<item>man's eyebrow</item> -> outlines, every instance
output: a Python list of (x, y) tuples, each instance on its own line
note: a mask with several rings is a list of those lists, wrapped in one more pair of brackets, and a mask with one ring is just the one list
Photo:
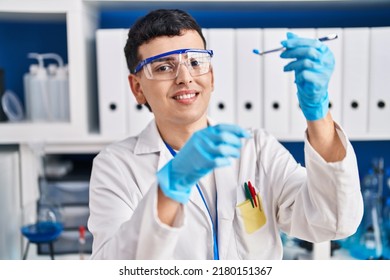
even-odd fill
[(169, 57), (164, 57), (158, 58), (152, 61), (152, 63), (157, 62), (169, 61), (173, 61), (176, 60), (174, 56), (167, 56)]

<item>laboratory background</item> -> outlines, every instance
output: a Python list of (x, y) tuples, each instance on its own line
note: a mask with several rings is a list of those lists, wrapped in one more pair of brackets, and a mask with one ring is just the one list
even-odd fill
[(277, 53), (261, 57), (253, 54), (252, 49), (266, 50), (278, 47), (289, 30), (303, 37), (317, 38), (330, 34), (338, 34), (338, 39), (326, 43), (334, 53), (336, 61), (335, 70), (329, 86), (330, 109), (335, 120), (343, 127), (350, 138), (357, 155), (362, 192), (365, 204), (364, 216), (357, 232), (347, 239), (315, 244), (309, 243), (281, 234), (285, 250), (284, 259), (390, 259), (390, 51), (390, 1), (362, 0), (326, 1), (140, 1), (59, 0), (0, 0), (0, 259), (88, 259), (91, 252), (92, 237), (87, 228), (89, 179), (93, 158), (104, 146), (112, 142), (138, 133), (153, 118), (147, 108), (137, 105), (130, 91), (127, 80), (128, 73), (123, 52), (128, 29), (137, 18), (156, 8), (179, 8), (188, 11), (202, 27), (210, 49), (214, 50), (213, 64), (216, 83), (209, 110), (210, 117), (214, 120), (239, 124), (243, 127), (264, 128), (277, 137), (301, 165), (305, 164), (303, 154), (304, 117), (299, 108), (292, 75), (282, 71), (285, 62), (280, 59)]

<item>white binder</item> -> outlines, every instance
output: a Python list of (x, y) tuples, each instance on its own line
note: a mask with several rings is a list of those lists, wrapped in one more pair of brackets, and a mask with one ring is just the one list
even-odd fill
[(390, 76), (389, 72), (390, 58), (390, 54), (388, 46), (390, 45), (390, 27), (376, 27), (371, 29), (370, 52), (370, 70), (369, 93), (369, 134), (373, 135), (390, 136), (390, 127), (389, 123), (390, 117)]
[(234, 59), (235, 49), (235, 33), (234, 29), (213, 29), (208, 29), (208, 48), (214, 50), (214, 56), (212, 60), (214, 75), (214, 92), (212, 93), (209, 108), (209, 114), (212, 119), (218, 122), (231, 123), (236, 123), (235, 98), (235, 85), (236, 75)]
[(331, 50), (333, 52), (335, 59), (335, 68), (330, 80), (328, 90), (330, 106), (330, 111), (334, 120), (338, 123), (342, 125), (341, 120), (342, 96), (342, 78), (343, 59), (342, 55), (343, 33), (343, 28), (318, 28), (317, 31), (317, 36), (318, 38), (326, 36), (326, 35), (335, 33), (338, 35), (338, 39), (324, 42)]
[(96, 35), (98, 82), (99, 117), (100, 127), (100, 132), (102, 136), (119, 139), (130, 135), (134, 135), (140, 132), (153, 117), (146, 107), (138, 105), (131, 91), (128, 80), (129, 71), (127, 67), (124, 53), (124, 49), (127, 38), (128, 29), (99, 29)]
[(127, 125), (128, 113), (127, 107), (129, 103), (126, 88), (127, 75), (124, 69), (126, 63), (123, 51), (125, 36), (125, 29), (101, 29), (96, 31), (97, 64), (98, 84), (99, 117), (100, 129), (101, 136), (123, 137), (126, 134), (128, 129)]
[[(299, 105), (299, 101), (297, 95), (297, 87), (295, 83), (295, 73), (290, 74), (289, 90), (290, 100), (290, 110), (289, 127), (290, 125), (289, 135), (297, 139), (303, 140), (305, 131), (307, 127), (307, 123), (303, 113)], [(301, 37), (306, 38), (316, 38), (316, 30), (313, 28), (301, 28), (297, 29), (290, 29), (289, 31)]]
[[(283, 72), (283, 68), (288, 62), (288, 60), (280, 58), (280, 51), (262, 56), (264, 67), (264, 75), (263, 79), (264, 89), (264, 98), (263, 109), (265, 114), (264, 117), (264, 128), (277, 137), (286, 136), (289, 129), (289, 101), (290, 103), (289, 90), (291, 80), (289, 77), (292, 73)], [(280, 42), (286, 39), (286, 35), (287, 29), (263, 29), (263, 48), (260, 50), (270, 50), (281, 46)]]
[(367, 133), (368, 129), (368, 89), (369, 67), (369, 51), (370, 32), (369, 28), (345, 28), (343, 34), (343, 75), (343, 100), (342, 119), (343, 127), (350, 137), (358, 137)]
[(236, 92), (237, 104), (236, 102), (237, 118), (237, 124), (244, 128), (262, 128), (262, 115), (263, 111), (261, 106), (262, 102), (262, 77), (263, 71), (261, 70), (262, 64), (262, 58), (253, 53), (253, 49), (261, 49), (262, 33), (261, 29), (236, 29), (236, 51), (235, 51), (237, 88)]

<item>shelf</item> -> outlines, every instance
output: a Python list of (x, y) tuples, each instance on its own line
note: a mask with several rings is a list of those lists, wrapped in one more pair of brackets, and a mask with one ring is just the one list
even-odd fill
[(76, 5), (81, 3), (77, 0), (58, 0), (54, 1), (50, 0), (33, 0), (35, 1), (27, 0), (2, 0), (0, 3), (0, 17), (7, 13), (13, 13), (13, 15), (18, 14), (22, 16), (24, 14), (53, 14), (57, 13), (62, 14), (67, 12), (78, 6)]
[[(390, 135), (378, 135), (374, 134), (366, 135), (351, 135), (353, 136), (348, 135), (348, 132), (346, 132), (350, 141), (364, 141), (362, 142), (369, 141), (388, 141), (390, 137), (388, 136)], [(291, 134), (285, 135), (278, 135), (274, 133), (273, 135), (280, 141), (283, 142), (303, 142), (303, 136), (292, 135)], [(303, 131), (302, 134), (303, 135)]]
[[(92, 9), (86, 9), (81, 0), (1, 0), (0, 5), (0, 23), (15, 33), (3, 31), (3, 43), (0, 50), (3, 54), (12, 53), (14, 59), (4, 59), (0, 66), (5, 70), (6, 77), (13, 76), (12, 84), (6, 82), (6, 88), (15, 92), (24, 104), (23, 76), (28, 70), (28, 65), (34, 61), (27, 58), (28, 52), (46, 53), (50, 52), (59, 53), (68, 65), (69, 75), (70, 123), (0, 123), (0, 143), (24, 143), (32, 141), (42, 141), (46, 142), (76, 138), (83, 138), (92, 131), (97, 130), (96, 94), (96, 83), (94, 63), (94, 33), (96, 29), (97, 18)], [(16, 40), (14, 35), (19, 32), (27, 32), (23, 39)]]
[(60, 141), (56, 142), (51, 142), (44, 146), (44, 153), (47, 154), (97, 154), (106, 146), (112, 143), (117, 140), (111, 139), (104, 139), (98, 136), (96, 137), (90, 136), (89, 138), (85, 138), (83, 141), (75, 139), (73, 140), (61, 142)]
[(150, 10), (151, 6), (155, 9), (160, 8), (172, 8), (187, 9), (192, 8), (196, 9), (226, 11), (226, 10), (237, 11), (241, 11), (245, 10), (250, 11), (261, 9), (274, 9), (276, 6), (278, 9), (289, 10), (315, 9), (320, 10), (326, 8), (345, 8), (354, 9), (358, 8), (389, 7), (389, 2), (386, 0), (317, 0), (248, 0), (244, 1), (230, 0), (216, 0), (210, 1), (206, 0), (188, 1), (175, 0), (167, 1), (156, 1), (150, 0), (140, 1), (118, 0), (83, 0), (83, 2), (90, 6), (100, 9), (121, 9), (125, 8), (144, 9)]
[[(0, 139), (0, 145), (19, 144), (43, 145), (46, 153), (97, 153), (105, 146), (120, 139), (101, 136), (97, 133), (92, 132), (84, 135), (77, 135), (74, 131), (74, 127), (65, 123), (4, 123), (0, 125), (0, 135), (3, 135)], [(40, 131), (40, 133), (36, 133), (36, 131)]]
[(78, 128), (66, 123), (32, 123), (23, 122), (19, 123), (0, 123), (0, 135), (3, 135), (0, 139), (0, 144), (9, 144), (35, 142), (48, 142), (57, 140), (61, 140), (74, 138), (75, 132)]
[[(180, 5), (210, 5), (231, 4), (235, 4), (240, 6), (245, 5), (253, 5), (260, 4), (258, 5), (273, 4), (288, 4), (297, 5), (301, 4), (308, 5), (330, 5), (339, 4), (337, 5), (346, 4), (360, 5), (371, 4), (376, 4), (387, 3), (387, 0), (320, 0), (248, 0), (244, 1), (230, 0), (194, 0), (190, 1), (174, 0), (164, 0), (160, 1), (152, 0), (137, 1), (129, 0), (82, 0), (86, 3), (89, 3), (101, 7), (111, 7), (129, 5), (135, 5), (146, 6), (150, 7), (151, 4), (156, 4), (175, 5), (179, 4)], [(220, 5), (218, 9), (221, 9)]]
[(1, 11), (0, 14), (0, 20), (2, 21), (17, 22), (21, 21), (36, 22), (63, 22), (67, 19), (65, 13), (56, 13), (58, 12), (48, 13), (36, 12), (32, 13), (24, 12), (7, 12)]

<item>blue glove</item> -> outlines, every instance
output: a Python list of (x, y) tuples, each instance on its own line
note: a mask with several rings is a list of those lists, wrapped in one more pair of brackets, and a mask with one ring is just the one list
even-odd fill
[(162, 192), (168, 197), (181, 203), (186, 203), (189, 199), (192, 187), (204, 176), (216, 168), (231, 165), (230, 158), (238, 158), (240, 154), (241, 142), (240, 138), (246, 137), (250, 137), (250, 134), (240, 127), (234, 125), (220, 124), (222, 125), (212, 126), (195, 132), (185, 145), (176, 155), (176, 156), (157, 172), (157, 178)]
[(281, 58), (292, 58), (296, 59), (285, 66), (283, 71), (295, 71), (295, 82), (297, 86), (299, 103), (305, 117), (308, 121), (312, 121), (321, 119), (325, 117), (329, 109), (328, 86), (331, 75), (334, 69), (334, 57), (329, 48), (317, 39), (312, 39), (300, 38), (293, 33), (287, 32), (287, 40), (280, 42), (287, 49), (281, 54)]

